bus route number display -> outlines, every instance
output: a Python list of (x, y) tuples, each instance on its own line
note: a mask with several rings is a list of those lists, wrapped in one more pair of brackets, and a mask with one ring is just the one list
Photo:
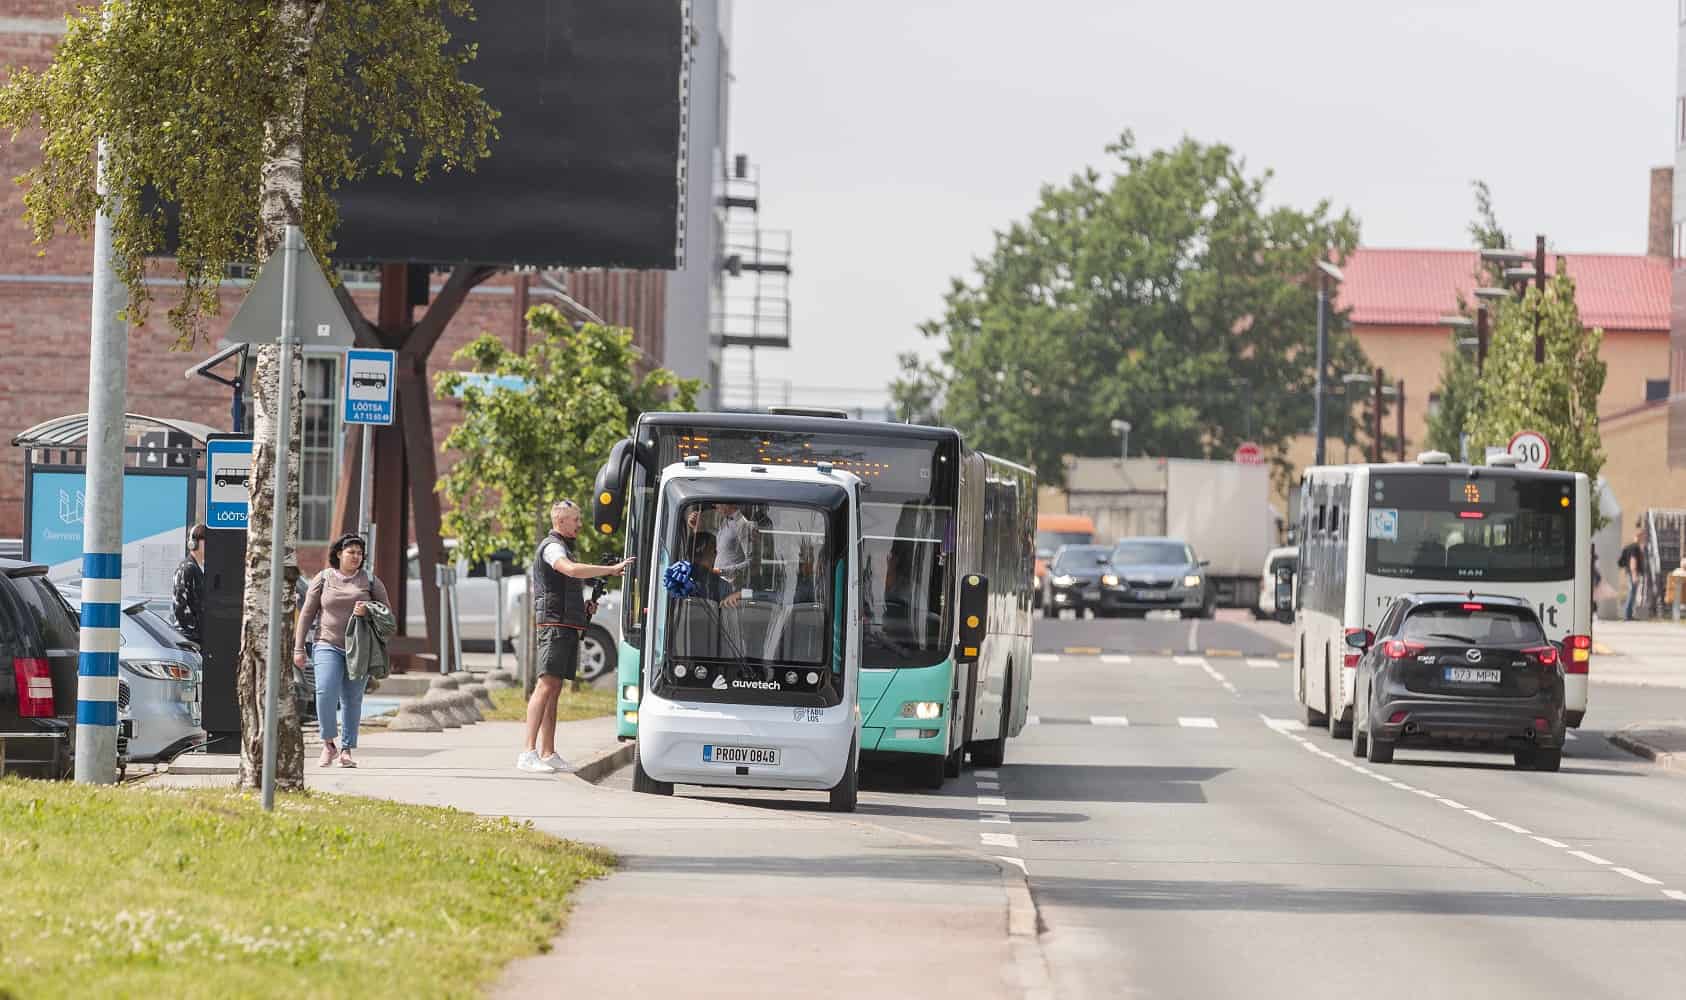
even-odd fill
[(1452, 504), (1475, 506), (1490, 504), (1492, 500), (1493, 485), (1473, 480), (1452, 480), (1448, 482), (1450, 495), (1449, 499)]

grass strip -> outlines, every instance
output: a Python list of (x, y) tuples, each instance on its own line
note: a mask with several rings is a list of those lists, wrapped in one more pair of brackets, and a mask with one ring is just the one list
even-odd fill
[[(602, 688), (588, 686), (577, 692), (566, 690), (559, 697), (557, 718), (560, 723), (614, 715), (616, 710), (616, 693), (613, 687)], [(483, 713), (485, 719), (495, 721), (524, 721), (526, 717), (527, 700), (520, 687), (491, 690), (490, 694), (494, 705), (493, 711)]]
[(271, 816), (263, 813), (256, 795), (228, 790), (94, 786), (0, 779), (0, 881), (8, 901), (0, 910), (0, 997), (166, 996), (171, 997), (478, 996), (511, 959), (543, 951), (562, 923), (570, 893), (581, 880), (605, 875), (615, 859), (601, 849), (553, 838), (523, 823), (444, 809), (317, 793), (281, 795)]

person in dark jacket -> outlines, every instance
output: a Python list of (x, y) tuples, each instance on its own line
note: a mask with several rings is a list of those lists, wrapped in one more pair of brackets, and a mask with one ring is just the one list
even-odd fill
[(200, 522), (190, 529), (189, 554), (179, 565), (174, 576), (172, 610), (178, 627), (184, 637), (196, 643), (202, 642), (202, 633), (205, 584), (202, 564), (206, 526)]
[(540, 541), (531, 573), (531, 588), (537, 645), (538, 674), (527, 712), (524, 749), (517, 757), (517, 769), (532, 772), (568, 771), (573, 768), (555, 749), (556, 716), (563, 683), (577, 678), (579, 645), (594, 608), (586, 599), (581, 581), (623, 574), (633, 560), (627, 559), (613, 565), (595, 565), (577, 561), (577, 538), (583, 519), (580, 507), (570, 499), (556, 502), (550, 510), (552, 530)]

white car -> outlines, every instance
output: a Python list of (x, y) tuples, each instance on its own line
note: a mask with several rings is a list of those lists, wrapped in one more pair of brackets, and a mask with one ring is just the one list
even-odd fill
[[(487, 562), (469, 564), (466, 559), (456, 558), (458, 616), (464, 647), (490, 650), (497, 627), (498, 583), (487, 575)], [(620, 632), (620, 595), (618, 590), (606, 592), (582, 640), (580, 655), (580, 679), (588, 682), (616, 674)], [(504, 597), (503, 637), (513, 645), (519, 637), (526, 610), (527, 577), (524, 569), (506, 565), (503, 587)], [(411, 635), (426, 635), (418, 548), (411, 545), (407, 550), (406, 632)], [(455, 554), (457, 540), (443, 539), (447, 551)]]
[(1258, 600), (1252, 613), (1257, 620), (1273, 620), (1278, 617), (1275, 604), (1275, 581), (1277, 570), (1281, 568), (1293, 568), (1297, 567), (1298, 547), (1289, 547), (1272, 548), (1266, 558), (1261, 575)]

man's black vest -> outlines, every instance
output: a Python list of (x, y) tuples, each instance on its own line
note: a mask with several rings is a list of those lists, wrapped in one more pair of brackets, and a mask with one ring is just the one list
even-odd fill
[(588, 622), (582, 581), (559, 573), (544, 560), (543, 552), (549, 543), (556, 542), (562, 545), (570, 560), (574, 559), (572, 542), (557, 532), (552, 530), (540, 541), (534, 557), (532, 576), (535, 622), (542, 625), (566, 625), (584, 629)]

